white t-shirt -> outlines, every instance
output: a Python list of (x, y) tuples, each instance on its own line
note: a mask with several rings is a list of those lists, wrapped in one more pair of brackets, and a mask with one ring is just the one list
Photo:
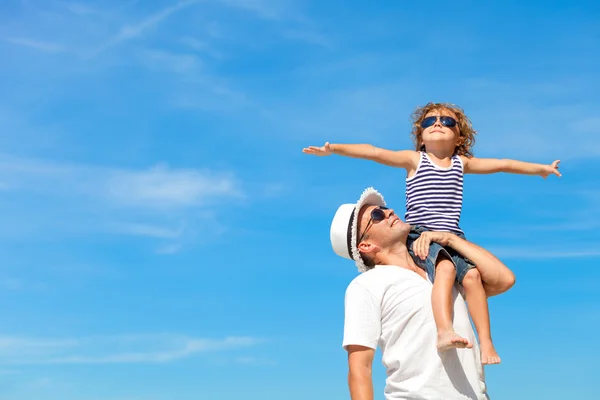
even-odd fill
[(479, 351), (463, 297), (454, 288), (454, 329), (460, 335), (470, 340), (475, 346), (471, 349), (452, 349), (440, 354), (436, 349), (437, 333), (432, 311), (431, 300), (432, 284), (414, 272), (397, 266), (377, 266), (355, 278), (347, 288), (345, 302), (345, 320), (343, 346), (360, 345), (375, 349), (379, 346), (382, 352), (382, 360), (387, 372), (385, 395), (387, 400), (448, 400), (461, 399), (488, 400)]

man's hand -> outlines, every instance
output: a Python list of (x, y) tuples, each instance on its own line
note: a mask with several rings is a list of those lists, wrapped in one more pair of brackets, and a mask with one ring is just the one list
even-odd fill
[(446, 232), (427, 231), (422, 233), (418, 239), (413, 243), (413, 247), (412, 249), (415, 255), (423, 260), (427, 259), (431, 242), (435, 242), (443, 246), (448, 246), (449, 243), (453, 235), (452, 233)]
[(333, 154), (333, 151), (331, 150), (329, 142), (326, 142), (324, 146), (320, 147), (316, 146), (310, 146), (306, 148), (303, 149), (303, 153), (308, 154), (310, 154), (318, 156), (327, 156)]
[(551, 174), (553, 174), (559, 177), (561, 177), (561, 175), (559, 171), (558, 171), (560, 160), (555, 160), (552, 164), (548, 165), (544, 165), (540, 175), (545, 179)]

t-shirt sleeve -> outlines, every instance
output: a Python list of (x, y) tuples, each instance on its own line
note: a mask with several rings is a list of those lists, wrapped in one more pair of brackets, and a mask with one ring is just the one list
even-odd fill
[(345, 300), (345, 315), (344, 328), (343, 347), (345, 348), (350, 345), (359, 345), (371, 348), (376, 350), (381, 331), (381, 308), (380, 301), (366, 288), (362, 285), (357, 283), (351, 283), (346, 291)]

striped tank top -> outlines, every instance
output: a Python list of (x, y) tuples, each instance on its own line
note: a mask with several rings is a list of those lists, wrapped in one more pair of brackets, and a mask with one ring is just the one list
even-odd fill
[(450, 167), (444, 168), (435, 164), (425, 152), (421, 152), (421, 157), (416, 172), (412, 177), (406, 179), (406, 211), (405, 218), (406, 222), (412, 225), (420, 225), (431, 230), (452, 232), (462, 234), (459, 223), (462, 208), (463, 192), (463, 165), (460, 156), (456, 155), (451, 158), (452, 163)]

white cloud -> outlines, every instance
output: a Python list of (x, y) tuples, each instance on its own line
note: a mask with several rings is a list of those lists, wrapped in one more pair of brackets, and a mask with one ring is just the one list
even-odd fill
[(21, 372), (21, 371), (13, 369), (0, 369), (0, 376), (5, 375), (9, 375), (20, 374)]
[(115, 232), (123, 234), (138, 236), (143, 236), (166, 239), (175, 239), (180, 237), (183, 233), (183, 229), (174, 229), (169, 227), (154, 225), (143, 223), (117, 223), (112, 225)]
[[(408, 128), (408, 111), (412, 102), (408, 99), (416, 89), (413, 83), (389, 83), (385, 84), (345, 86), (341, 89), (325, 89), (316, 78), (306, 88), (288, 101), (278, 99), (271, 107), (274, 122), (278, 127), (277, 133), (283, 129), (290, 132), (289, 136), (317, 142), (308, 144), (321, 144), (326, 141), (352, 142), (357, 141), (371, 143), (376, 142), (383, 137), (394, 135), (393, 143), (398, 143), (398, 131), (404, 123)], [(404, 137), (404, 142), (409, 144), (408, 131)], [(407, 110), (406, 114), (401, 114), (396, 110)], [(397, 93), (404, 93), (400, 97)]]
[[(185, 36), (180, 39), (181, 43), (187, 46), (196, 52), (200, 52), (211, 57), (215, 59), (223, 59), (224, 55), (220, 52), (215, 50), (208, 40), (201, 40), (194, 37), (189, 36)], [(215, 24), (210, 24), (207, 28), (209, 36), (213, 31), (211, 25)]]
[(120, 32), (113, 40), (115, 44), (121, 41), (133, 38), (139, 36), (147, 30), (152, 28), (167, 18), (174, 13), (199, 2), (199, 0), (185, 0), (177, 3), (172, 6), (167, 7), (140, 22), (140, 23), (123, 27)]
[(275, 1), (263, 0), (215, 0), (218, 2), (229, 7), (245, 10), (253, 13), (264, 19), (276, 20), (289, 19), (301, 19), (298, 9), (295, 6), (295, 2), (290, 0), (279, 0)]
[(0, 288), (7, 290), (19, 290), (19, 289), (23, 288), (23, 283), (20, 279), (12, 278), (0, 278)]
[(45, 52), (52, 53), (56, 53), (65, 51), (64, 46), (54, 43), (49, 42), (16, 37), (4, 38), (7, 42), (31, 48)]
[(262, 358), (244, 356), (242, 357), (238, 357), (234, 359), (234, 363), (243, 365), (252, 366), (275, 366), (278, 364), (274, 360)]
[(333, 45), (330, 39), (324, 35), (310, 30), (299, 29), (297, 30), (289, 30), (284, 32), (285, 37), (292, 40), (296, 40), (330, 49), (334, 46)]
[(488, 250), (501, 259), (545, 259), (568, 258), (593, 258), (600, 256), (600, 244), (580, 246), (590, 250), (571, 250), (566, 248), (563, 250), (557, 250), (557, 248), (565, 247), (564, 242), (559, 246), (547, 246), (543, 247), (533, 246), (528, 247), (522, 246), (490, 246)]
[(236, 197), (240, 194), (233, 178), (227, 175), (219, 175), (206, 171), (186, 169), (172, 170), (165, 166), (158, 166), (146, 171), (117, 171), (107, 178), (107, 196), (116, 203), (123, 206), (180, 207), (201, 206), (211, 198), (226, 197)]
[(65, 3), (64, 2), (63, 7), (74, 14), (82, 16), (85, 15), (93, 14), (97, 12), (96, 10), (83, 3), (71, 2), (69, 3)]
[(207, 45), (204, 41), (196, 39), (197, 38), (187, 36), (180, 39), (182, 43), (187, 45), (193, 49), (197, 51), (202, 51), (206, 49)]
[(168, 71), (180, 74), (186, 75), (191, 78), (200, 78), (200, 74), (202, 65), (201, 60), (196, 56), (192, 54), (179, 54), (170, 52), (155, 50), (147, 50), (142, 52), (141, 56), (142, 62), (146, 67), (150, 69)]
[(161, 246), (156, 250), (156, 254), (161, 254), (166, 255), (178, 253), (182, 248), (182, 244), (180, 243), (171, 243), (173, 244), (168, 244)]
[[(475, 97), (480, 98), (467, 112), (479, 132), (475, 149), (477, 155), (540, 161), (545, 160), (551, 161), (555, 159), (568, 160), (600, 156), (600, 142), (596, 139), (600, 132), (595, 115), (597, 106), (594, 102), (586, 101), (583, 95), (586, 91), (592, 90), (588, 80), (570, 77), (554, 80), (551, 84), (543, 81), (528, 83), (510, 83), (483, 79), (465, 80), (464, 89), (467, 98)], [(581, 101), (569, 99), (582, 97)]]
[[(152, 251), (161, 254), (173, 254), (197, 244), (197, 233), (200, 226), (214, 238), (218, 237), (226, 230), (219, 220), (220, 203), (243, 202), (245, 194), (234, 172), (187, 168), (171, 168), (162, 164), (148, 169), (129, 169), (50, 161), (41, 159), (0, 156), (0, 183), (5, 201), (0, 234), (5, 240), (44, 240), (50, 230), (54, 236), (111, 234), (153, 239)], [(19, 281), (3, 280), (0, 284), (6, 288), (19, 289)]]
[(46, 377), (42, 377), (31, 382), (29, 386), (35, 388), (47, 388), (47, 387), (52, 385), (53, 381), (54, 382), (52, 378)]
[[(187, 110), (201, 110), (213, 112), (226, 112), (242, 108), (257, 109), (256, 105), (242, 92), (233, 88), (228, 80), (212, 73), (200, 57), (194, 54), (150, 49), (137, 52), (137, 61), (141, 67), (163, 75), (165, 72), (171, 74), (170, 79), (172, 80), (170, 93), (166, 97), (166, 103), (175, 108)], [(211, 49), (210, 53), (215, 54)]]
[(124, 26), (120, 29), (119, 33), (113, 37), (104, 45), (95, 52), (95, 55), (121, 43), (143, 35), (147, 31), (153, 28), (169, 17), (173, 14), (200, 2), (202, 0), (183, 0), (185, 1), (180, 1), (175, 4), (162, 9), (138, 23)]
[(136, 363), (165, 363), (195, 356), (202, 353), (220, 351), (227, 351), (254, 346), (262, 342), (261, 339), (250, 337), (227, 337), (219, 339), (196, 338), (183, 335), (163, 334), (151, 335), (94, 336), (88, 337), (59, 339), (0, 336), (0, 362), (4, 364), (29, 364), (33, 365), (44, 364), (113, 364)]
[(174, 169), (162, 164), (143, 170), (137, 170), (55, 162), (38, 159), (0, 156), (0, 179), (5, 191), (26, 191), (53, 196), (70, 197), (87, 197), (97, 201), (103, 200), (119, 207), (166, 208), (181, 208), (202, 206), (217, 198), (241, 196), (241, 190), (238, 183), (232, 173), (197, 169)]
[(571, 122), (570, 126), (572, 130), (583, 133), (591, 134), (596, 135), (600, 134), (600, 117), (594, 116), (577, 116), (575, 121)]

